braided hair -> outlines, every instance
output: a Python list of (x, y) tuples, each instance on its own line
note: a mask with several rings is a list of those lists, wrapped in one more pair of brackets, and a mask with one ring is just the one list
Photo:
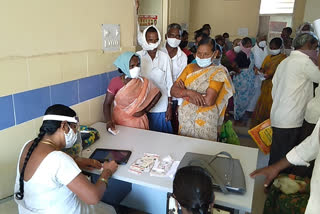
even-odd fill
[(210, 176), (207, 171), (200, 167), (196, 166), (188, 166), (182, 168), (178, 170), (175, 176), (173, 183), (173, 193), (176, 199), (182, 207), (186, 208), (186, 209), (194, 214), (208, 214), (209, 207), (214, 201), (214, 195), (212, 181)]
[[(50, 135), (54, 134), (61, 125), (61, 121), (45, 120), (47, 121), (43, 121), (42, 125), (40, 128), (38, 136), (34, 139), (28, 151), (21, 170), (19, 180), (19, 186), (20, 184), (19, 190), (15, 195), (16, 199), (21, 201), (24, 197), (24, 175), (27, 164), (33, 152), (38, 145), (39, 143), (46, 134)], [(76, 112), (74, 111), (70, 108), (66, 106), (60, 104), (56, 104), (51, 106), (46, 109), (45, 115), (51, 114), (56, 115), (68, 116), (72, 117), (76, 116)]]

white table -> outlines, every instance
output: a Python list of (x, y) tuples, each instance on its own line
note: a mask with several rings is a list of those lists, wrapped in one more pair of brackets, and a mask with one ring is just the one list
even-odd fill
[[(167, 192), (172, 192), (172, 184), (173, 180), (169, 178), (164, 178), (152, 177), (148, 174), (136, 175), (128, 171), (129, 166), (137, 159), (142, 157), (145, 152), (158, 154), (162, 157), (169, 155), (175, 160), (181, 160), (186, 152), (192, 152), (213, 155), (221, 151), (227, 151), (235, 158), (240, 160), (244, 171), (246, 182), (247, 192), (243, 195), (228, 194), (228, 195), (218, 192), (215, 193), (216, 197), (215, 204), (221, 205), (227, 207), (233, 208), (240, 211), (240, 213), (251, 212), (254, 187), (254, 180), (249, 177), (250, 172), (254, 171), (257, 165), (258, 149), (232, 145), (204, 140), (162, 133), (125, 127), (121, 126), (116, 127), (121, 131), (116, 137), (106, 132), (105, 123), (100, 122), (93, 125), (100, 133), (100, 139), (87, 150), (82, 151), (82, 157), (89, 157), (96, 148), (122, 149), (133, 151), (127, 165), (119, 166), (118, 170), (113, 176), (113, 178), (132, 183), (133, 187), (131, 192), (124, 201), (126, 205), (151, 213), (165, 213), (166, 196)], [(99, 173), (99, 170), (93, 173)]]

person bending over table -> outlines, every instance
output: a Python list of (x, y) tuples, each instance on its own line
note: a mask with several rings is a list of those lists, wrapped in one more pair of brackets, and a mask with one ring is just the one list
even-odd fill
[(211, 213), (214, 203), (215, 196), (213, 191), (212, 184), (211, 176), (202, 168), (197, 166), (188, 166), (182, 168), (178, 170), (175, 176), (173, 183), (173, 196), (181, 208), (182, 214), (207, 214)]
[[(161, 97), (161, 93), (157, 87), (150, 81), (146, 78), (140, 76), (140, 58), (134, 52), (125, 52), (118, 57), (114, 63), (114, 64), (122, 74), (121, 76), (113, 78), (109, 84), (103, 108), (106, 121), (106, 128), (115, 129), (115, 124), (142, 129), (149, 129), (149, 122), (146, 113), (152, 109)], [(114, 107), (112, 110), (112, 103), (114, 103)]]
[(184, 70), (172, 87), (171, 92), (172, 96), (179, 98), (183, 98), (184, 100), (178, 110), (179, 126), (179, 134), (181, 135), (204, 139), (216, 141), (217, 139), (217, 127), (222, 124), (226, 107), (229, 99), (233, 93), (233, 87), (230, 77), (227, 73), (226, 68), (222, 66), (216, 66), (213, 62), (218, 53), (215, 49), (213, 40), (210, 37), (200, 40), (196, 56), (196, 64), (189, 64)]
[(103, 168), (100, 176), (96, 184), (90, 183), (86, 176), (81, 173), (81, 170), (75, 161), (67, 154), (61, 151), (64, 148), (69, 148), (73, 146), (77, 139), (77, 134), (79, 126), (76, 114), (71, 108), (58, 104), (49, 107), (46, 111), (38, 136), (24, 145), (19, 156), (16, 180), (14, 189), (15, 195), (15, 200), (18, 205), (19, 213), (65, 213), (82, 214), (101, 213), (101, 208), (106, 213), (115, 213), (114, 209), (110, 206), (91, 206), (98, 203), (102, 197), (108, 185), (108, 180), (117, 169), (118, 165), (114, 161), (110, 162), (106, 162), (101, 165), (98, 161), (90, 159), (82, 159), (82, 163), (87, 162), (86, 166), (97, 168)]

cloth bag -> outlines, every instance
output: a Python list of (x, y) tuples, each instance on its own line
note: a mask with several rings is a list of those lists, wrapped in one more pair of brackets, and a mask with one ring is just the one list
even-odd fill
[(237, 135), (232, 126), (232, 123), (229, 119), (227, 122), (222, 125), (221, 129), (220, 138), (220, 142), (231, 144), (238, 145), (240, 145), (240, 141)]

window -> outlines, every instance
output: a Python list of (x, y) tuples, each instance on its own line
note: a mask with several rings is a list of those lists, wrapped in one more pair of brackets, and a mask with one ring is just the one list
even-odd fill
[(295, 0), (261, 0), (260, 10), (260, 14), (292, 14), (293, 12)]

